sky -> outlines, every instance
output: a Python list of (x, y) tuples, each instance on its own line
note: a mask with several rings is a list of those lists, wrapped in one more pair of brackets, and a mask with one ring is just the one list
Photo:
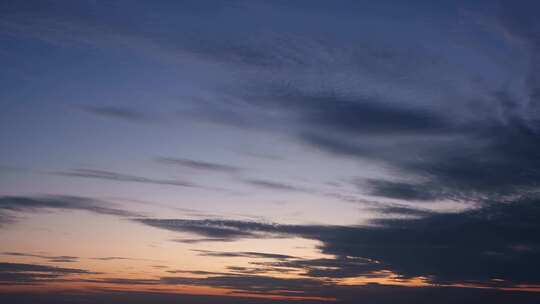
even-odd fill
[(25, 303), (321, 303), (540, 303), (540, 24), (537, 1), (330, 1), (232, 0), (228, 1), (56, 0), (25, 1), (0, 1), (0, 290), (0, 301)]

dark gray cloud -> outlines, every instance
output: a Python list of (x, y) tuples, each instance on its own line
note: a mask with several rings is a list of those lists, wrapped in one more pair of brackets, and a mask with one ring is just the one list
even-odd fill
[(188, 244), (197, 244), (201, 243), (218, 242), (229, 242), (233, 241), (232, 239), (228, 238), (187, 238), (183, 239), (175, 239), (172, 241), (176, 242)]
[(235, 166), (215, 163), (189, 159), (169, 158), (162, 157), (157, 159), (160, 162), (166, 164), (175, 165), (187, 168), (192, 169), (211, 172), (217, 172), (233, 174), (234, 173), (239, 173), (245, 169)]
[(250, 185), (269, 190), (278, 191), (286, 191), (303, 192), (307, 191), (305, 189), (295, 186), (278, 182), (265, 180), (255, 179), (249, 179), (245, 180), (245, 182)]
[(239, 274), (258, 275), (265, 274), (269, 272), (278, 270), (281, 273), (286, 273), (292, 271), (288, 268), (268, 267), (248, 267), (232, 266), (228, 266), (227, 268), (231, 273), (235, 274)]
[[(139, 222), (154, 227), (179, 232), (186, 232), (195, 234), (212, 239), (225, 239), (232, 240), (240, 238), (246, 238), (263, 237), (259, 232), (265, 233), (267, 229), (265, 224), (261, 224), (254, 222), (231, 221), (223, 220), (198, 220), (176, 219), (160, 219), (145, 218), (136, 220)], [(243, 225), (249, 225), (250, 222), (253, 225), (248, 229), (244, 229)]]
[(229, 275), (211, 276), (203, 278), (171, 277), (161, 277), (161, 282), (168, 284), (193, 285), (200, 286), (211, 286), (243, 291), (253, 293), (260, 293), (284, 295), (312, 295), (313, 292), (324, 288), (326, 284), (320, 280), (308, 279), (287, 279), (265, 276), (241, 275), (235, 275), (231, 274)]
[(295, 94), (276, 95), (278, 100), (270, 99), (271, 105), (282, 109), (288, 109), (306, 123), (297, 136), (299, 141), (337, 156), (370, 160), (394, 169), (398, 174), (423, 177), (424, 182), (415, 181), (409, 185), (371, 181), (374, 188), (373, 194), (405, 199), (430, 200), (449, 197), (459, 197), (476, 193), (503, 194), (518, 193), (524, 189), (538, 186), (540, 171), (535, 169), (540, 166), (540, 135), (530, 123), (518, 117), (502, 122), (485, 118), (467, 122), (452, 121), (435, 112), (431, 113), (416, 109), (408, 109), (388, 102), (368, 99), (354, 100), (347, 96), (320, 94), (299, 97)]
[(111, 203), (106, 202), (89, 198), (73, 196), (50, 196), (36, 197), (14, 196), (2, 196), (0, 199), (0, 224), (7, 224), (17, 219), (16, 218), (18, 212), (28, 212), (43, 211), (48, 209), (69, 210), (80, 210), (100, 214), (111, 215), (125, 217), (139, 217), (141, 214), (120, 209), (114, 208)]
[(33, 264), (11, 263), (7, 263), (3, 262), (5, 263), (0, 263), (0, 272), (45, 272), (67, 274), (74, 274), (91, 273), (87, 271), (79, 269), (71, 268), (65, 268)]
[(327, 281), (307, 278), (289, 279), (258, 275), (240, 275), (231, 274), (227, 275), (217, 275), (204, 278), (170, 277), (161, 277), (160, 281), (167, 284), (174, 284), (204, 286), (212, 286), (236, 290), (253, 294), (267, 294), (286, 296), (304, 296), (319, 297), (329, 299), (338, 299), (340, 303), (357, 303), (359, 297), (368, 303), (431, 303), (434, 298), (441, 297), (441, 301), (446, 301), (443, 295), (452, 296), (452, 300), (447, 303), (453, 303), (458, 299), (462, 299), (461, 303), (477, 303), (478, 299), (494, 299), (496, 303), (502, 299), (520, 299), (534, 299), (539, 296), (534, 293), (507, 293), (493, 290), (489, 291), (479, 292), (475, 289), (463, 288), (448, 288), (440, 289), (435, 287), (427, 288), (412, 288), (374, 285), (358, 286), (337, 286)]
[(160, 262), (162, 261), (152, 259), (136, 258), (125, 257), (113, 256), (108, 256), (104, 257), (95, 257), (89, 258), (93, 260), (106, 261), (119, 261), (123, 260), (140, 261), (147, 261)]
[(369, 259), (345, 256), (339, 256), (335, 258), (307, 259), (292, 259), (273, 262), (251, 262), (251, 264), (264, 268), (254, 268), (257, 269), (262, 269), (266, 271), (275, 271), (282, 272), (287, 270), (290, 271), (294, 270), (304, 272), (306, 276), (313, 278), (333, 278), (368, 277), (384, 277), (385, 273), (379, 273), (376, 271), (384, 270), (384, 266), (380, 265), (378, 261), (369, 260)]
[(154, 265), (151, 267), (158, 269), (164, 269), (169, 268), (169, 266), (163, 265)]
[(33, 264), (12, 263), (0, 262), (0, 284), (5, 285), (30, 284), (35, 284), (47, 282), (52, 280), (56, 281), (60, 280), (69, 275), (91, 274), (93, 273), (86, 270), (74, 268), (64, 268)]
[(361, 189), (365, 187), (369, 190), (369, 194), (376, 196), (409, 201), (429, 201), (442, 198), (452, 198), (450, 197), (456, 193), (449, 193), (447, 194), (442, 192), (443, 190), (439, 188), (424, 184), (414, 184), (403, 182), (395, 182), (384, 180), (365, 180), (366, 185), (359, 186)]
[(104, 170), (86, 169), (75, 169), (70, 171), (64, 172), (56, 172), (55, 174), (67, 176), (98, 179), (115, 181), (126, 182), (131, 182), (149, 184), (183, 187), (198, 188), (202, 187), (191, 182), (183, 181), (160, 179), (156, 179), (126, 174)]
[(400, 217), (419, 218), (430, 216), (436, 212), (429, 210), (407, 207), (409, 206), (393, 205), (381, 205), (383, 206), (372, 207), (368, 207), (365, 209), (374, 211), (376, 213), (380, 214), (382, 218), (391, 218), (396, 216)]
[(199, 250), (193, 250), (198, 253), (202, 256), (221, 257), (242, 257), (255, 258), (274, 259), (283, 260), (290, 259), (294, 259), (294, 256), (279, 254), (268, 253), (252, 252), (221, 252), (217, 251)]
[[(531, 68), (526, 71), (528, 98), (522, 99), (498, 81), (490, 82), (489, 75), (480, 74), (481, 81), (468, 80), (470, 71), (455, 72), (451, 64), (456, 59), (444, 54), (407, 46), (407, 41), (402, 41), (395, 47), (379, 45), (365, 36), (366, 42), (353, 46), (340, 36), (332, 39), (318, 33), (319, 40), (310, 36), (314, 33), (300, 28), (301, 37), (283, 35), (278, 38), (271, 35), (255, 39), (242, 39), (256, 34), (236, 28), (224, 29), (223, 37), (218, 39), (208, 33), (183, 45), (186, 50), (203, 57), (233, 65), (254, 67), (257, 72), (277, 71), (270, 80), (250, 77), (244, 86), (231, 88), (226, 93), (244, 101), (238, 105), (234, 102), (206, 109), (218, 122), (244, 126), (287, 133), (299, 142), (337, 156), (369, 160), (391, 169), (398, 175), (423, 177), (410, 183), (390, 184), (384, 180), (372, 182), (371, 194), (386, 197), (427, 201), (442, 199), (463, 200), (472, 195), (474, 201), (479, 196), (514, 195), (538, 186), (540, 159), (538, 112), (531, 105), (537, 103), (539, 82), (536, 68), (539, 61), (538, 23), (530, 13), (538, 4), (504, 2), (501, 11), (500, 22), (505, 31), (527, 42)], [(370, 83), (364, 79), (374, 79), (389, 90), (363, 90), (357, 88)], [(412, 91), (417, 90), (424, 92), (426, 85), (441, 91), (413, 94), (418, 100), (401, 91), (403, 84)], [(246, 103), (257, 110), (251, 111), (244, 110)], [(339, 73), (349, 76), (335, 79)], [(504, 44), (504, 39), (500, 36), (498, 41)], [(266, 112), (275, 114), (271, 118)], [(483, 82), (489, 82), (487, 89)]]
[[(496, 197), (524, 193), (539, 186), (540, 171), (535, 169), (540, 166), (540, 134), (535, 122), (513, 112), (513, 106), (504, 113), (505, 119), (479, 115), (472, 119), (449, 117), (436, 108), (417, 107), (397, 102), (364, 97), (360, 98), (345, 94), (318, 92), (305, 93), (290, 87), (277, 87), (267, 88), (268, 93), (257, 92), (255, 96), (246, 96), (250, 101), (264, 108), (288, 113), (296, 118), (293, 134), (299, 142), (329, 153), (333, 156), (367, 160), (390, 169), (398, 176), (408, 176), (408, 183), (370, 180), (365, 181), (366, 189), (371, 195), (406, 200), (431, 201), (441, 199), (467, 200), (476, 201), (484, 196)], [(505, 104), (508, 97), (502, 92), (490, 96), (494, 104)], [(283, 191), (290, 187), (275, 187)]]
[[(254, 126), (287, 133), (300, 142), (338, 156), (364, 158), (390, 166), (399, 173), (428, 175), (434, 180), (427, 185), (430, 194), (447, 194), (453, 191), (481, 192), (515, 192), (517, 188), (531, 186), (539, 177), (533, 168), (537, 167), (538, 140), (536, 111), (523, 112), (535, 99), (537, 50), (537, 21), (527, 12), (534, 11), (536, 4), (503, 2), (499, 24), (508, 32), (528, 42), (531, 59), (530, 75), (526, 77), (530, 101), (519, 100), (497, 80), (492, 82), (488, 71), (470, 77), (474, 68), (455, 71), (455, 63), (467, 65), (476, 58), (471, 53), (483, 58), (482, 49), (471, 49), (470, 58), (434, 50), (455, 46), (444, 41), (454, 38), (449, 32), (421, 33), (413, 39), (409, 36), (396, 38), (393, 30), (364, 31), (371, 25), (369, 20), (329, 5), (288, 5), (272, 3), (244, 5), (215, 5), (221, 13), (213, 18), (229, 18), (237, 14), (251, 18), (233, 18), (236, 22), (222, 28), (208, 28), (206, 21), (192, 19), (171, 31), (168, 27), (146, 27), (128, 18), (113, 22), (115, 10), (69, 8), (79, 13), (61, 14), (68, 24), (74, 23), (84, 30), (95, 27), (96, 19), (88, 16), (84, 11), (100, 10), (112, 33), (125, 38), (124, 45), (145, 45), (155, 51), (180, 54), (203, 59), (205, 63), (225, 65), (227, 72), (235, 71), (241, 80), (216, 93), (219, 101), (204, 108), (207, 116), (241, 126), (245, 118)], [(394, 13), (410, 19), (410, 12), (403, 7), (395, 7), (391, 10), (384, 4), (356, 4), (355, 14), (377, 11), (381, 20), (395, 20)], [(97, 114), (133, 120), (143, 119), (145, 114), (117, 106), (89, 107)], [(328, 11), (338, 12), (347, 22), (332, 22), (324, 26)], [(12, 16), (13, 10), (6, 9), (10, 27), (24, 28), (25, 23)], [(284, 18), (279, 26), (271, 19), (260, 15), (261, 11), (277, 13)], [(410, 41), (429, 41), (442, 47), (419, 47)], [(179, 18), (161, 9), (162, 19), (171, 21)], [(154, 20), (143, 10), (137, 8), (142, 20)], [(185, 14), (191, 5), (171, 11)], [(228, 170), (232, 168), (205, 166), (212, 170)], [(457, 24), (454, 14), (443, 18)], [(130, 178), (109, 175), (108, 178), (126, 180)], [(95, 177), (97, 172), (75, 173)], [(55, 11), (46, 6), (39, 13)], [(79, 21), (72, 17), (77, 15), (87, 16)], [(202, 169), (203, 163), (188, 163)], [(264, 32), (264, 28), (273, 28), (275, 33)], [(252, 26), (252, 15), (260, 26)], [(139, 178), (130, 177), (132, 181), (144, 182)], [(492, 37), (478, 37), (491, 42)], [(164, 25), (149, 21), (147, 25)], [(414, 15), (424, 21), (425, 15)], [(268, 112), (279, 114), (271, 118)], [(125, 29), (133, 29), (130, 36)], [(180, 160), (185, 167), (188, 162)], [(309, 15), (299, 13), (309, 11)], [(86, 35), (67, 35), (77, 37)]]
[(333, 131), (346, 132), (345, 135), (384, 135), (389, 136), (394, 135), (419, 134), (446, 134), (454, 131), (455, 126), (453, 122), (434, 110), (420, 108), (409, 105), (401, 105), (391, 101), (367, 97), (357, 97), (333, 91), (304, 92), (289, 85), (287, 86), (273, 86), (268, 89), (268, 96), (253, 96), (251, 100), (259, 105), (292, 112), (310, 126)]
[[(310, 278), (298, 279), (277, 278), (259, 275), (247, 275), (242, 273), (242, 269), (230, 269), (240, 273), (230, 274), (195, 271), (177, 271), (171, 272), (208, 276), (199, 278), (189, 277), (163, 277), (156, 279), (134, 279), (120, 278), (78, 279), (78, 281), (104, 284), (143, 285), (178, 284), (184, 285), (221, 287), (245, 293), (258, 294), (269, 294), (285, 296), (305, 296), (340, 299), (340, 303), (355, 303), (359, 297), (365, 299), (366, 303), (431, 303), (434, 298), (440, 298), (443, 303), (452, 303), (458, 299), (461, 303), (476, 303), (480, 300), (485, 300), (490, 303), (505, 303), (509, 302), (528, 303), (536, 303), (539, 297), (538, 293), (457, 288), (412, 288), (374, 285), (360, 286), (338, 286), (322, 280)], [(218, 298), (203, 296), (186, 299), (184, 295), (171, 295), (154, 292), (148, 295), (138, 292), (133, 294), (116, 292), (111, 294), (105, 291), (97, 291), (85, 296), (84, 292), (79, 292), (75, 295), (54, 292), (45, 294), (39, 294), (39, 298), (33, 298), (29, 292), (22, 295), (14, 293), (0, 294), (0, 298), (6, 299), (9, 294), (9, 302), (26, 303), (57, 303), (61, 298), (64, 302), (69, 299), (70, 303), (85, 303), (89, 301), (96, 301), (102, 303), (115, 303), (129, 300), (130, 303), (153, 303), (157, 301), (176, 301), (183, 299), (190, 303), (242, 303), (254, 303), (267, 303), (264, 299), (246, 299), (234, 297), (235, 291), (227, 298)], [(71, 275), (88, 274), (85, 270), (69, 268), (62, 268), (29, 264), (0, 263), (0, 280), (7, 279), (6, 284), (24, 284), (37, 284), (44, 281), (72, 279)], [(324, 303), (324, 301), (303, 300), (299, 303)], [(335, 263), (317, 263), (321, 265), (335, 265)], [(279, 300), (279, 303), (287, 303), (287, 300)]]
[[(330, 260), (296, 261), (266, 266), (302, 267), (314, 276), (342, 277), (364, 275), (379, 270), (390, 270), (405, 278), (423, 276), (433, 283), (454, 283), (473, 282), (480, 285), (490, 286), (494, 285), (515, 286), (521, 284), (539, 284), (538, 278), (534, 270), (539, 267), (538, 263), (540, 255), (540, 227), (537, 220), (540, 215), (538, 200), (530, 199), (525, 201), (489, 204), (481, 208), (458, 213), (426, 213), (422, 218), (382, 219), (374, 221), (375, 226), (349, 227), (301, 225), (283, 225), (221, 220), (172, 220), (144, 219), (140, 222), (153, 226), (173, 231), (194, 233), (203, 236), (219, 236), (233, 239), (258, 237), (285, 236), (297, 236), (322, 241), (321, 251), (337, 256), (334, 261)], [(317, 266), (334, 263), (334, 270), (320, 271)], [(503, 280), (495, 283), (494, 279)]]

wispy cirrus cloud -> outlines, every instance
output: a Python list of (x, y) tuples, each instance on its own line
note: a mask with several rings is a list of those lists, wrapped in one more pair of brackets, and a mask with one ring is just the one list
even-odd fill
[(91, 274), (96, 274), (86, 270), (75, 268), (69, 268), (57, 267), (35, 264), (12, 263), (0, 262), (0, 284), (5, 285), (30, 284), (37, 284), (62, 280), (72, 275)]
[(123, 182), (128, 182), (148, 184), (159, 185), (173, 186), (178, 187), (199, 188), (203, 187), (194, 183), (186, 181), (173, 180), (161, 179), (157, 179), (133, 175), (125, 174), (117, 172), (102, 170), (79, 168), (81, 169), (74, 169), (70, 171), (60, 172), (56, 172), (53, 174), (72, 177), (88, 178), (105, 180)]
[(213, 237), (215, 238), (190, 238), (176, 239), (172, 240), (175, 242), (189, 244), (212, 243), (213, 242), (230, 242), (234, 240), (225, 237), (221, 238), (217, 238)]
[(0, 199), (0, 224), (6, 224), (16, 220), (17, 213), (30, 212), (35, 212), (49, 210), (78, 210), (85, 211), (97, 214), (118, 216), (123, 217), (137, 217), (142, 216), (138, 213), (112, 207), (114, 204), (90, 198), (73, 196), (37, 196), (33, 197), (21, 196), (2, 196)]
[(55, 256), (39, 254), (35, 254), (18, 252), (3, 252), (2, 255), (12, 256), (19, 257), (33, 257), (43, 259), (49, 261), (47, 262), (60, 263), (68, 263), (77, 262), (79, 259), (79, 257), (73, 256)]
[[(244, 238), (257, 237), (260, 232), (265, 233), (266, 225), (253, 222), (232, 221), (220, 220), (203, 220), (169, 219), (140, 218), (142, 219), (136, 219), (136, 221), (149, 226), (180, 232), (188, 232), (208, 238), (213, 239), (226, 239), (230, 240)], [(254, 226), (250, 229), (243, 229), (242, 225), (249, 225), (250, 222)]]
[(177, 166), (194, 170), (209, 172), (220, 173), (230, 173), (228, 174), (240, 173), (246, 169), (239, 167), (231, 165), (197, 160), (180, 158), (159, 157), (161, 158), (157, 158), (157, 161), (164, 164)]
[(291, 259), (296, 258), (293, 256), (281, 254), (270, 253), (252, 252), (248, 251), (240, 252), (223, 252), (219, 251), (197, 250), (192, 250), (198, 253), (198, 255), (202, 256), (219, 257), (241, 257), (254, 258), (273, 259), (284, 260)]
[(258, 179), (246, 179), (245, 182), (246, 183), (253, 186), (263, 189), (275, 191), (282, 191), (303, 192), (307, 192), (307, 189), (289, 184), (274, 181)]

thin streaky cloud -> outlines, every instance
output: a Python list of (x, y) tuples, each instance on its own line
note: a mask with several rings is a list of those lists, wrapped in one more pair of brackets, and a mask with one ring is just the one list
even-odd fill
[(128, 182), (140, 183), (147, 184), (162, 185), (179, 187), (196, 188), (201, 188), (203, 187), (194, 183), (186, 181), (173, 180), (161, 179), (157, 179), (133, 175), (125, 174), (117, 172), (102, 170), (80, 168), (68, 171), (62, 172), (56, 172), (53, 174), (72, 177), (89, 178), (107, 180), (111, 181)]
[(291, 259), (295, 259), (296, 257), (288, 255), (271, 253), (251, 252), (250, 251), (234, 252), (211, 251), (205, 250), (192, 250), (202, 256), (221, 257), (243, 257), (254, 258), (273, 259), (284, 260)]
[(217, 163), (197, 160), (182, 158), (177, 158), (161, 157), (156, 159), (157, 161), (164, 164), (173, 165), (186, 168), (203, 171), (212, 172), (228, 173), (231, 174), (235, 173), (239, 173), (245, 170), (243, 168), (231, 165)]
[(66, 263), (77, 262), (79, 259), (79, 257), (73, 256), (52, 256), (48, 255), (36, 254), (17, 252), (3, 252), (2, 255), (21, 257), (34, 257), (46, 260), (49, 262)]
[(282, 191), (303, 192), (307, 192), (307, 189), (292, 185), (268, 180), (256, 179), (249, 179), (245, 180), (245, 182), (250, 185), (260, 188), (269, 190), (278, 191)]
[(82, 110), (91, 114), (108, 118), (116, 119), (135, 122), (150, 122), (156, 119), (150, 115), (136, 110), (128, 107), (112, 106), (86, 106), (81, 108)]
[(141, 214), (123, 209), (115, 208), (113, 203), (103, 201), (91, 198), (74, 196), (0, 196), (0, 225), (12, 223), (17, 220), (17, 214), (50, 210), (79, 210), (104, 215), (110, 215), (122, 217), (138, 217), (142, 216)]

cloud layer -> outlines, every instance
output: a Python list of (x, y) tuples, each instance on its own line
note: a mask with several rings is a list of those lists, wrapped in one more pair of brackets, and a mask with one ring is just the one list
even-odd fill
[(72, 196), (45, 196), (41, 197), (11, 196), (2, 196), (0, 199), (0, 225), (7, 224), (17, 219), (17, 213), (26, 212), (33, 212), (49, 210), (78, 210), (90, 212), (97, 214), (111, 215), (123, 217), (137, 217), (141, 214), (116, 208), (109, 203), (89, 198)]
[[(535, 271), (540, 252), (540, 243), (537, 236), (540, 231), (537, 220), (540, 215), (538, 200), (503, 203), (495, 203), (481, 208), (460, 213), (444, 214), (434, 213), (420, 218), (408, 219), (379, 219), (374, 222), (375, 226), (343, 227), (335, 226), (287, 225), (221, 220), (141, 219), (141, 223), (160, 228), (178, 232), (185, 232), (204, 237), (216, 237), (233, 240), (249, 238), (265, 238), (295, 236), (322, 241), (321, 252), (335, 256), (335, 259), (311, 260), (292, 260), (286, 257), (287, 262), (268, 263), (262, 265), (293, 268), (306, 271), (309, 276), (320, 277), (347, 277), (368, 276), (379, 271), (390, 271), (404, 278), (425, 277), (429, 282), (439, 284), (449, 284), (472, 283), (487, 286), (504, 286), (508, 287), (540, 283)], [(206, 253), (221, 256), (246, 256), (246, 253)], [(328, 271), (323, 269), (332, 266)]]

